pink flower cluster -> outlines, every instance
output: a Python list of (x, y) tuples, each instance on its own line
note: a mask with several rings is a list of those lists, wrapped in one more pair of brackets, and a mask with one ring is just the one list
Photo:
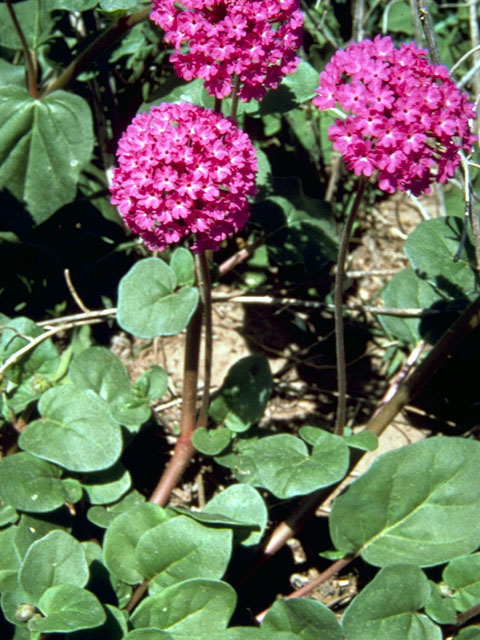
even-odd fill
[(335, 149), (341, 153), (348, 168), (358, 175), (370, 176), (378, 170), (378, 186), (386, 192), (409, 191), (415, 195), (429, 192), (432, 181), (444, 182), (453, 175), (460, 162), (459, 150), (470, 152), (476, 137), (471, 134), (469, 120), (475, 116), (473, 106), (450, 78), (447, 67), (429, 64), (426, 51), (418, 48), (413, 42), (396, 49), (390, 37), (377, 37), (373, 40), (366, 40), (349, 45), (345, 50), (337, 51), (320, 76), (320, 86), (313, 101), (321, 110), (340, 106), (347, 117), (336, 121), (328, 130)]
[(232, 93), (235, 75), (240, 79), (239, 97), (245, 101), (262, 98), (270, 88), (276, 88), (283, 77), (295, 70), (299, 62), (295, 52), (300, 47), (303, 16), (298, 9), (298, 0), (180, 0), (153, 0), (153, 9), (149, 17), (166, 32), (165, 40), (173, 44), (175, 52), (170, 58), (178, 75), (188, 81), (194, 78), (203, 78), (208, 92), (218, 98), (223, 98)]
[(193, 250), (199, 252), (209, 249), (215, 250), (226, 237), (242, 228), (248, 217), (248, 197), (255, 194), (255, 178), (257, 167), (256, 152), (247, 134), (240, 130), (234, 122), (213, 111), (186, 103), (171, 104), (163, 103), (146, 113), (140, 113), (133, 120), (119, 141), (117, 153), (119, 167), (114, 170), (111, 188), (111, 203), (117, 206), (126, 225), (135, 233), (141, 236), (150, 250), (161, 250), (194, 234)]

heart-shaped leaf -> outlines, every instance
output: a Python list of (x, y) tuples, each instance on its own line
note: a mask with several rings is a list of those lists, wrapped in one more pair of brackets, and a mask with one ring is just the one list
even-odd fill
[(49, 588), (40, 599), (38, 606), (44, 617), (32, 619), (28, 624), (29, 629), (35, 633), (64, 633), (98, 627), (105, 621), (106, 615), (100, 603), (92, 593), (74, 585), (63, 584)]
[(198, 304), (199, 294), (196, 288), (189, 286), (185, 286), (176, 291), (177, 285), (177, 279), (174, 271), (161, 259), (152, 257), (137, 262), (121, 280), (118, 291), (118, 302), (117, 321), (122, 328), (138, 337), (147, 338), (153, 338), (162, 335), (174, 335), (185, 329)]
[(77, 390), (71, 385), (52, 388), (43, 395), (39, 403), (39, 410), (43, 417), (30, 423), (19, 439), (20, 446), (27, 451), (39, 457), (56, 463), (72, 471), (96, 471), (110, 467), (117, 461), (121, 453), (123, 444), (120, 426), (111, 418), (107, 403), (91, 390)]
[(62, 206), (74, 199), (80, 173), (89, 161), (92, 153), (94, 140), (91, 112), (87, 102), (79, 96), (63, 91), (52, 92), (41, 100), (35, 99), (22, 87), (4, 87), (0, 96), (0, 188), (6, 188), (18, 199), (25, 203), (37, 225), (47, 219)]

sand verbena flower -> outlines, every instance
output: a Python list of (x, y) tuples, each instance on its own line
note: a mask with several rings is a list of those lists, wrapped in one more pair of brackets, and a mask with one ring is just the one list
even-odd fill
[(165, 40), (174, 46), (175, 52), (171, 57), (176, 73), (187, 81), (197, 78), (203, 78), (208, 92), (218, 98), (224, 98), (232, 92), (236, 75), (240, 82), (238, 95), (241, 100), (261, 99), (269, 89), (276, 88), (283, 77), (295, 70), (299, 62), (296, 53), (301, 43), (303, 16), (298, 9), (298, 0), (180, 0), (153, 0), (152, 20), (165, 30)]
[(387, 192), (408, 191), (416, 195), (428, 192), (433, 181), (444, 182), (453, 175), (460, 162), (459, 150), (470, 152), (476, 138), (471, 133), (469, 122), (475, 115), (473, 106), (450, 78), (447, 67), (428, 63), (426, 51), (418, 48), (413, 42), (396, 49), (390, 37), (377, 37), (373, 40), (366, 40), (353, 44), (335, 54), (321, 74), (318, 95), (313, 101), (321, 110), (340, 107), (344, 114), (328, 130), (335, 149), (341, 153), (348, 168), (358, 175), (370, 176), (377, 171), (378, 187)]
[(256, 152), (247, 134), (240, 130), (233, 121), (213, 111), (187, 103), (164, 103), (135, 117), (120, 139), (117, 152), (118, 165), (113, 174), (111, 203), (116, 205), (125, 223), (132, 231), (140, 236), (151, 250), (162, 250), (193, 235), (192, 251), (216, 250), (226, 237), (242, 228), (248, 218), (249, 196), (255, 195), (255, 178), (257, 167)]

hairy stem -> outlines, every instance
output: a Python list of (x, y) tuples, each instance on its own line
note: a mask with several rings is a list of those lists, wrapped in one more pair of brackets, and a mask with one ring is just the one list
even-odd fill
[(240, 86), (240, 79), (237, 73), (234, 77), (234, 84), (232, 96), (231, 110), (230, 113), (231, 118), (236, 119), (238, 106), (238, 94)]
[(197, 427), (204, 427), (207, 425), (210, 394), (211, 373), (212, 363), (212, 309), (211, 286), (209, 262), (205, 253), (195, 255), (197, 271), (197, 277), (204, 314), (205, 338), (204, 386), (201, 405), (197, 421)]
[(431, 62), (435, 64), (441, 64), (440, 55), (435, 33), (433, 20), (430, 13), (428, 0), (418, 0), (419, 15), (424, 31), (430, 55)]
[(335, 429), (335, 433), (339, 435), (343, 435), (346, 417), (346, 395), (347, 391), (343, 313), (343, 292), (345, 273), (345, 266), (351, 233), (352, 229), (366, 185), (366, 181), (363, 177), (359, 183), (355, 198), (345, 224), (341, 239), (337, 261), (334, 298), (335, 310), (335, 337), (338, 393), (337, 409)]
[(185, 348), (182, 405), (180, 427), (180, 435), (176, 443), (173, 454), (166, 468), (150, 498), (150, 502), (163, 506), (167, 503), (171, 492), (175, 487), (192, 457), (194, 452), (192, 441), (192, 436), (196, 426), (196, 405), (199, 359), (203, 310), (203, 305), (200, 303), (191, 319), (187, 329)]
[(35, 63), (24, 34), (16, 15), (12, 5), (11, 0), (5, 0), (6, 7), (13, 24), (14, 29), (21, 43), (27, 68), (28, 89), (31, 96), (36, 99), (39, 97), (38, 84), (37, 86)]
[(40, 97), (42, 97), (56, 90), (68, 87), (81, 72), (93, 61), (108, 48), (112, 46), (115, 42), (126, 34), (132, 27), (148, 18), (150, 12), (150, 8), (145, 8), (129, 15), (123, 16), (111, 27), (103, 33), (93, 42), (57, 77), (52, 80), (44, 89)]

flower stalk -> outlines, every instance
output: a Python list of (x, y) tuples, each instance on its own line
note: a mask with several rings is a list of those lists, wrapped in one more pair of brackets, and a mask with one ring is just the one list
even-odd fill
[(359, 182), (353, 203), (348, 215), (342, 234), (337, 260), (335, 280), (334, 302), (335, 308), (335, 338), (338, 394), (335, 430), (336, 435), (343, 435), (346, 419), (346, 406), (347, 384), (345, 349), (343, 312), (343, 294), (345, 275), (347, 254), (352, 230), (366, 186), (366, 178), (361, 178)]

